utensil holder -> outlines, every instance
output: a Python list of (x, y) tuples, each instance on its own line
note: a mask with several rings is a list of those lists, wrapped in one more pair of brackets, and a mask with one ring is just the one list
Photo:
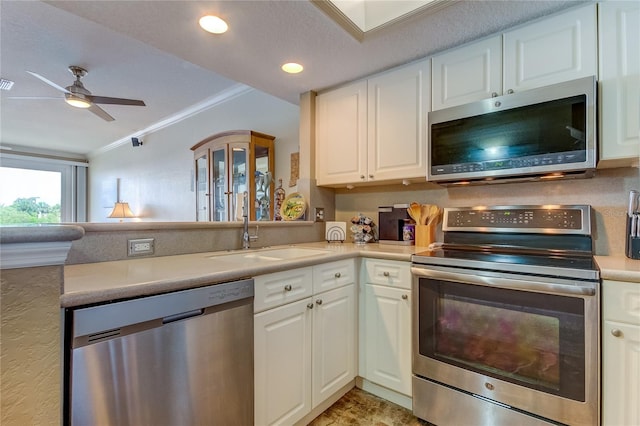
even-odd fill
[(429, 246), (429, 244), (433, 243), (436, 239), (437, 226), (432, 224), (433, 225), (419, 225), (415, 224), (415, 245), (425, 247)]
[(626, 235), (626, 246), (625, 253), (628, 258), (633, 259), (640, 259), (640, 236), (636, 237), (631, 237), (631, 230), (632, 218), (628, 217), (627, 216)]

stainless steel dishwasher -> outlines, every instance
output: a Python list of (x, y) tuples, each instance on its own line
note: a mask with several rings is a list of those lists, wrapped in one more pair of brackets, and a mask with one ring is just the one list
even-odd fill
[(71, 407), (66, 411), (65, 422), (74, 425), (172, 425), (253, 425), (253, 280), (243, 280), (102, 305), (70, 310), (67, 315), (71, 347), (67, 354), (68, 370), (66, 403)]

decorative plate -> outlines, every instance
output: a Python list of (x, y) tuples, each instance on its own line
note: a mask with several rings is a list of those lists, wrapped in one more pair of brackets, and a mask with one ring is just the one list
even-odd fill
[(297, 192), (295, 192), (287, 196), (283, 202), (281, 209), (281, 215), (283, 220), (296, 220), (302, 217), (306, 210), (306, 203), (305, 199), (303, 195)]

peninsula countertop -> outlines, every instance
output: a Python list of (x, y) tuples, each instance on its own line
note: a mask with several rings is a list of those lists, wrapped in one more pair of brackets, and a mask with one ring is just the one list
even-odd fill
[[(348, 258), (365, 257), (405, 261), (410, 262), (412, 254), (427, 250), (426, 247), (380, 244), (359, 245), (348, 243), (333, 243), (320, 242), (299, 244), (291, 246), (278, 246), (246, 251), (220, 251), (157, 257), (152, 257), (95, 263), (68, 265), (64, 267), (64, 289), (61, 299), (61, 307), (72, 307), (121, 299), (151, 295), (229, 281)], [(270, 250), (287, 247), (310, 248), (326, 251), (318, 255), (273, 261), (257, 261), (253, 258), (229, 261), (225, 259), (225, 255), (243, 253), (266, 253)]]
[[(368, 244), (362, 245), (318, 242), (258, 249), (244, 252), (249, 253), (267, 252), (274, 249), (290, 247), (319, 249), (327, 252), (318, 255), (267, 262), (248, 258), (244, 260), (225, 261), (225, 255), (240, 253), (244, 251), (219, 251), (159, 257), (152, 257), (95, 263), (70, 265), (64, 267), (64, 291), (61, 297), (61, 307), (73, 307), (121, 299), (151, 295), (229, 281), (348, 258), (364, 257), (405, 261), (410, 262), (412, 254), (427, 250), (427, 247), (380, 244)], [(640, 283), (640, 261), (628, 259), (623, 256), (595, 256), (596, 261), (601, 271), (602, 279), (616, 280)]]

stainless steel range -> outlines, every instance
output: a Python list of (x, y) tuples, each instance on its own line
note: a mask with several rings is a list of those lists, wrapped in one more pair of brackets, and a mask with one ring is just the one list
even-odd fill
[(600, 276), (593, 259), (590, 205), (552, 205), (548, 206), (501, 206), (445, 209), (443, 222), (444, 242), (433, 249), (413, 256), (413, 410), (415, 415), (437, 425), (533, 425), (548, 424), (599, 425), (599, 322)]

